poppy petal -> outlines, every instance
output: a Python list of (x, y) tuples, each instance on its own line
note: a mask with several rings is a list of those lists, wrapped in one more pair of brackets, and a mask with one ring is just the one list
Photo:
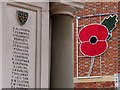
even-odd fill
[(90, 42), (86, 42), (81, 44), (80, 47), (81, 52), (85, 55), (90, 56), (92, 57), (101, 55), (102, 54), (106, 51), (107, 47), (107, 42), (105, 41), (99, 41), (95, 44), (91, 44)]
[(98, 40), (106, 40), (108, 36), (108, 31), (106, 27), (102, 25), (96, 24), (91, 24), (93, 25), (89, 25), (80, 30), (79, 35), (79, 40), (83, 42), (85, 41), (89, 41), (90, 37), (92, 36), (96, 36)]

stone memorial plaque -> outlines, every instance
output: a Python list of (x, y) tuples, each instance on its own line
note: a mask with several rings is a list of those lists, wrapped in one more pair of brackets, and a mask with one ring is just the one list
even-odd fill
[(12, 88), (35, 88), (35, 82), (36, 60), (36, 56), (35, 58), (36, 52), (36, 40), (37, 20), (37, 15), (36, 11), (30, 10), (31, 9), (26, 9), (10, 5), (7, 5), (6, 9), (5, 10), (6, 17), (5, 18), (5, 25), (6, 23), (4, 38), (5, 36), (5, 43), (6, 43), (4, 47), (6, 48), (5, 51), (5, 57), (3, 61), (4, 65), (3, 74), (4, 81), (3, 82), (3, 87)]
[(115, 84), (116, 90), (120, 90), (120, 74), (118, 73), (116, 74), (114, 74), (115, 82)]

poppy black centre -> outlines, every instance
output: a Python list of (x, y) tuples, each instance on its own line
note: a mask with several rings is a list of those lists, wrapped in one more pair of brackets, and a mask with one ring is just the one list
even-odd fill
[(91, 44), (95, 44), (97, 42), (97, 38), (94, 36), (90, 38), (90, 42)]

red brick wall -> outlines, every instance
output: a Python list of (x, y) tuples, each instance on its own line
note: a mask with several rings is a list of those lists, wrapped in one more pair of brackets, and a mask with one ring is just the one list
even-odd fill
[[(106, 52), (102, 55), (101, 56), (102, 60), (101, 64), (102, 62), (102, 68), (101, 66), (102, 73), (100, 73), (100, 57), (96, 57), (95, 60), (94, 67), (93, 65), (93, 70), (91, 74), (91, 76), (99, 76), (101, 74), (102, 76), (107, 75), (115, 75), (113, 74), (118, 73), (118, 61), (120, 57), (117, 56), (120, 56), (119, 53), (118, 47), (120, 43), (120, 37), (117, 36), (120, 35), (119, 29), (118, 27), (118, 23), (117, 26), (112, 33), (112, 37), (108, 42), (108, 48)], [(86, 3), (85, 4), (85, 9), (81, 11), (77, 11), (75, 14), (75, 15), (80, 16), (90, 15), (97, 14), (111, 13), (118, 12), (118, 2), (88, 2)], [(79, 70), (78, 72), (79, 76), (86, 76), (88, 72), (90, 64), (91, 64), (90, 62), (90, 58), (88, 57), (86, 58), (79, 58), (78, 61), (79, 59), (78, 66), (79, 66), (78, 69)], [(109, 16), (104, 16), (98, 17), (98, 16), (96, 17), (82, 18), (79, 20), (79, 28), (80, 30), (83, 26), (94, 23), (100, 23), (104, 18), (110, 16), (108, 15)], [(82, 88), (89, 87), (87, 88), (95, 87), (99, 87), (99, 84), (101, 88), (104, 87), (108, 87), (109, 85), (109, 83), (111, 88), (114, 87), (114, 83), (112, 82), (101, 82), (99, 83), (77, 83), (76, 82), (75, 87), (80, 88), (78, 87)], [(77, 65), (76, 62), (76, 40), (77, 42), (76, 37), (76, 24), (75, 22), (74, 43), (74, 77), (76, 77), (77, 70), (76, 65)], [(83, 56), (80, 51), (78, 48), (79, 56)]]
[[(119, 20), (118, 25), (118, 30), (119, 28), (118, 35), (118, 73), (120, 73), (120, 17), (119, 19), (120, 15), (119, 13), (118, 16), (118, 22)], [(118, 4), (118, 12), (120, 12), (120, 1)]]
[[(78, 83), (73, 86), (77, 88), (79, 87), (80, 88), (113, 88), (114, 87), (114, 82), (96, 82), (98, 83), (94, 82), (90, 82), (88, 83)], [(111, 89), (113, 90), (115, 89)], [(80, 89), (79, 88), (79, 90), (80, 90)]]

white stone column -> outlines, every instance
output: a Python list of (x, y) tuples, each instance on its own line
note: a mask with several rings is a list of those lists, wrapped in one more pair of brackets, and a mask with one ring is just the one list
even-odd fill
[(74, 47), (73, 45), (74, 41), (73, 37), (74, 33), (73, 22), (73, 14), (76, 10), (81, 9), (85, 8), (84, 7), (83, 3), (77, 2), (78, 3), (68, 2), (70, 3), (64, 2), (53, 2), (55, 3), (51, 3), (51, 8), (50, 6), (51, 12), (51, 19), (52, 23), (51, 24), (52, 28), (51, 43), (51, 48), (52, 46), (51, 53), (51, 88), (73, 88), (74, 84), (73, 82), (74, 74), (74, 52)]

